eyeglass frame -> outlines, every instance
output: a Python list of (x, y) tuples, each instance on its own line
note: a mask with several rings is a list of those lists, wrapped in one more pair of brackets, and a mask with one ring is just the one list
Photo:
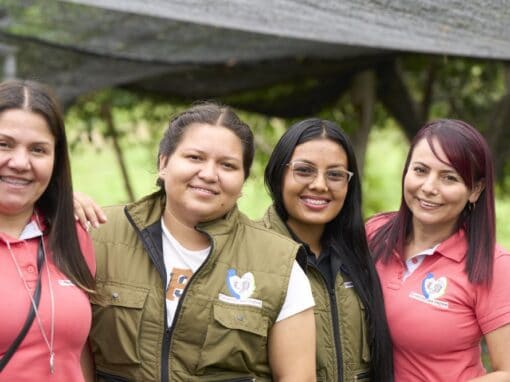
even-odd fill
[[(294, 160), (287, 163), (286, 166), (291, 170), (292, 174), (294, 180), (299, 183), (304, 185), (308, 185), (314, 182), (321, 171), (314, 165), (310, 163), (305, 162), (301, 160)], [(294, 164), (299, 163), (315, 169), (315, 174), (310, 182), (304, 183), (296, 178), (296, 175), (294, 169)], [(343, 186), (347, 186), (354, 175), (354, 172), (348, 170), (342, 169), (338, 169), (348, 175), (347, 182), (343, 183), (344, 182), (338, 182)], [(327, 185), (331, 188), (331, 182), (327, 176), (329, 170), (323, 171), (323, 177)]]

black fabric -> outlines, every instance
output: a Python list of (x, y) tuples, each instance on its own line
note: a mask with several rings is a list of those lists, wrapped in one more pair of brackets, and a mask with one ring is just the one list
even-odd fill
[[(32, 303), (30, 303), (30, 309), (26, 320), (24, 325), (18, 335), (5, 353), (0, 362), (0, 372), (3, 370), (25, 337), (33, 322), (35, 315), (35, 311), (34, 307)], [(36, 306), (38, 308), (41, 294), (41, 274), (42, 266), (45, 260), (43, 248), (43, 237), (41, 236), (40, 242), (38, 248), (37, 260), (38, 276), (36, 288), (33, 297)]]
[[(237, 0), (212, 3), (194, 0), (154, 0), (149, 2), (141, 0), (0, 0), (0, 63), (4, 57), (4, 74), (39, 80), (53, 86), (64, 104), (69, 104), (78, 96), (91, 91), (111, 87), (127, 87), (159, 95), (187, 100), (218, 98), (230, 104), (251, 110), (289, 117), (314, 114), (325, 103), (337, 99), (354, 72), (379, 66), (383, 61), (405, 52), (414, 52), (510, 60), (510, 7), (500, 0), (448, 0), (437, 2), (427, 0), (403, 1), (360, 0), (354, 3), (346, 0), (323, 0), (317, 3), (306, 0), (265, 0), (255, 1)], [(258, 92), (259, 97), (248, 104), (243, 103), (242, 93), (246, 91)], [(282, 86), (268, 98), (267, 89), (272, 86)]]

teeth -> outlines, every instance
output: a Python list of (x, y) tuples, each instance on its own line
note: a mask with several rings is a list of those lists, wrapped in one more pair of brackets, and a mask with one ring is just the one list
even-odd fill
[(438, 207), (439, 205), (439, 204), (428, 202), (421, 200), (421, 204), (426, 207)]
[(30, 183), (30, 181), (28, 180), (10, 177), (1, 176), (0, 178), (3, 182), (15, 185), (26, 185)]
[(212, 194), (216, 194), (213, 191), (199, 187), (193, 187), (194, 189), (204, 192)]
[(315, 205), (323, 205), (327, 204), (327, 202), (326, 200), (310, 199), (306, 199), (308, 198), (304, 199), (303, 198), (304, 202)]

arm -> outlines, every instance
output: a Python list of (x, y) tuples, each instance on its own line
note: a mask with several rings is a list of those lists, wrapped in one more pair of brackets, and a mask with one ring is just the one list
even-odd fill
[(312, 308), (306, 310), (275, 323), (270, 332), (268, 349), (269, 357), (269, 362), (271, 367), (274, 380), (278, 382), (290, 381), (295, 382), (316, 381), (315, 360), (315, 320)]
[(485, 338), (488, 348), (493, 371), (484, 376), (471, 380), (471, 382), (510, 382), (510, 324), (501, 327), (488, 333)]
[(82, 193), (78, 192), (73, 193), (74, 208), (74, 212), (76, 220), (79, 220), (82, 226), (88, 231), (90, 226), (97, 228), (101, 224), (106, 223), (107, 219), (106, 216), (101, 208), (93, 199), (86, 195)]
[(87, 341), (83, 348), (80, 361), (81, 366), (85, 382), (95, 382), (95, 368), (91, 352)]

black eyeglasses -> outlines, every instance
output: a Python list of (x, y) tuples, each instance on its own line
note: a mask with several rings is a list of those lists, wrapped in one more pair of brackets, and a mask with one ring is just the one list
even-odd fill
[[(295, 181), (301, 184), (307, 185), (312, 183), (317, 177), (320, 171), (314, 165), (300, 161), (290, 161), (287, 165), (291, 170)], [(324, 172), (323, 175), (327, 185), (331, 189), (340, 189), (346, 186), (354, 174), (353, 172), (342, 169), (329, 169)]]

